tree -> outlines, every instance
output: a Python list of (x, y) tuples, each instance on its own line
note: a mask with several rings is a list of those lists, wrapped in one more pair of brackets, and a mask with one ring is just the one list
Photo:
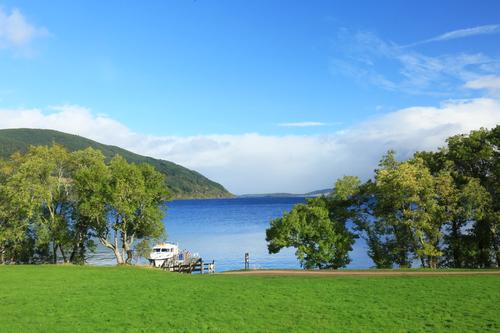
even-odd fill
[[(412, 261), (410, 257), (415, 247), (415, 241), (410, 228), (406, 222), (405, 224), (401, 212), (401, 201), (404, 197), (404, 193), (400, 191), (401, 189), (394, 183), (401, 163), (396, 160), (394, 151), (389, 151), (382, 158), (379, 164), (379, 168), (375, 172), (375, 176), (374, 185), (370, 188), (373, 192), (374, 200), (373, 216), (375, 217), (376, 226), (370, 229), (373, 245), (378, 247), (385, 246), (385, 249), (371, 249), (379, 253), (390, 252), (391, 261), (402, 267), (410, 267)], [(377, 236), (382, 236), (382, 238), (373, 238)], [(380, 241), (386, 237), (388, 239)], [(376, 235), (381, 233), (383, 235)]]
[[(375, 179), (375, 185), (377, 189), (377, 201), (380, 208), (378, 212), (379, 216), (392, 226), (398, 243), (404, 246), (399, 249), (398, 264), (402, 266), (410, 265), (411, 261), (408, 255), (412, 252), (421, 260), (423, 266), (436, 268), (438, 259), (442, 254), (440, 247), (442, 221), (436, 217), (438, 210), (435, 188), (435, 180), (421, 158), (415, 159), (400, 163), (389, 168), (383, 168), (377, 171)], [(405, 237), (401, 241), (401, 234)]]
[(113, 250), (118, 264), (131, 263), (133, 256), (133, 245), (136, 238), (159, 237), (164, 233), (164, 226), (162, 222), (164, 215), (163, 203), (168, 197), (164, 176), (148, 165), (141, 165), (129, 164), (121, 156), (115, 156), (112, 160), (109, 167), (110, 175), (108, 206), (108, 219), (99, 219), (100, 222), (96, 229), (100, 240), (103, 245)]
[[(11, 261), (17, 260), (21, 257), (25, 257), (27, 249), (26, 242), (31, 243), (31, 239), (36, 239), (36, 246), (41, 247), (46, 247), (53, 238), (46, 219), (46, 212), (44, 204), (50, 199), (50, 192), (48, 189), (48, 183), (51, 173), (51, 165), (47, 163), (48, 147), (43, 147), (46, 149), (32, 147), (26, 155), (15, 154), (10, 161), (11, 165), (10, 173), (3, 187), (2, 196), (3, 213), (6, 224), (10, 225), (10, 233), (9, 240), (11, 247)], [(30, 246), (31, 253), (22, 261), (28, 261), (32, 260), (34, 252)], [(52, 258), (56, 256), (57, 243), (54, 243)], [(37, 236), (31, 238), (31, 233)]]
[(354, 230), (358, 232), (359, 236), (365, 240), (368, 246), (368, 255), (372, 260), (377, 268), (391, 268), (395, 261), (394, 248), (395, 250), (395, 242), (391, 235), (391, 230), (388, 225), (384, 223), (383, 219), (378, 218), (375, 214), (375, 209), (377, 208), (376, 191), (375, 184), (370, 180), (360, 186), (356, 197), (355, 214), (353, 221), (355, 224)]
[(75, 198), (75, 202), (73, 214), (74, 221), (73, 236), (73, 248), (71, 256), (71, 262), (83, 264), (86, 258), (86, 250), (95, 248), (92, 236), (102, 235), (106, 230), (108, 218), (108, 204), (110, 196), (110, 173), (105, 161), (104, 155), (101, 152), (90, 148), (80, 151), (72, 152), (72, 163), (74, 183)]
[(130, 164), (117, 155), (108, 166), (102, 153), (91, 148), (70, 153), (60, 145), (30, 147), (26, 154), (14, 154), (9, 161), (0, 161), (0, 263), (5, 262), (8, 255), (9, 261), (31, 262), (36, 261), (57, 263), (59, 254), (65, 262), (83, 264), (86, 259), (86, 253), (95, 249), (94, 238), (98, 239), (107, 247), (114, 251), (118, 263), (130, 263), (132, 259), (134, 241), (142, 239), (146, 240), (161, 237), (165, 232), (162, 220), (164, 216), (164, 203), (168, 196), (164, 176), (149, 165), (140, 165)]
[(447, 141), (448, 145), (447, 150), (447, 159), (453, 162), (456, 181), (460, 184), (467, 184), (471, 178), (477, 179), (479, 183), (485, 190), (489, 198), (490, 206), (480, 218), (474, 221), (473, 233), (474, 243), (477, 247), (476, 258), (480, 267), (490, 267), (495, 263), (497, 267), (500, 267), (500, 235), (499, 231), (500, 217), (500, 124), (493, 129), (489, 130), (483, 128), (479, 130), (473, 131), (466, 135), (458, 135), (450, 137)]
[(72, 181), (69, 168), (69, 152), (63, 147), (55, 144), (51, 147), (39, 146), (30, 148), (26, 155), (23, 156), (22, 164), (16, 175), (24, 188), (32, 186), (36, 187), (37, 191), (35, 198), (37, 207), (40, 211), (39, 217), (36, 221), (37, 235), (37, 241), (41, 244), (51, 244), (52, 248), (53, 263), (57, 263), (58, 255), (58, 249), (65, 263), (69, 260), (66, 251), (71, 241), (69, 233), (69, 227), (72, 209)]
[(29, 212), (28, 202), (23, 200), (18, 200), (20, 205), (14, 209), (11, 203), (22, 193), (14, 191), (8, 182), (9, 177), (13, 174), (15, 166), (15, 162), (0, 161), (0, 264), (4, 264), (8, 256), (12, 262), (16, 257), (16, 253), (22, 247), (22, 243), (26, 236), (28, 225), (27, 221)]
[(351, 250), (354, 243), (355, 235), (346, 228), (347, 221), (352, 215), (349, 210), (349, 203), (352, 193), (359, 184), (359, 180), (355, 177), (348, 177), (337, 182), (331, 197), (322, 197), (308, 200), (307, 204), (296, 205), (291, 212), (285, 214), (280, 218), (271, 221), (271, 225), (266, 231), (266, 237), (269, 253), (277, 253), (284, 247), (296, 247), (296, 255), (304, 268), (316, 268), (320, 269), (329, 268), (337, 269), (346, 266), (350, 261), (348, 254)]

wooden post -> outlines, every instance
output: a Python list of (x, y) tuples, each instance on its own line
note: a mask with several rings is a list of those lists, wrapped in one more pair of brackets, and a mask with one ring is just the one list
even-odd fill
[(200, 257), (200, 260), (201, 270), (200, 271), (202, 275), (204, 272), (204, 268), (203, 261)]

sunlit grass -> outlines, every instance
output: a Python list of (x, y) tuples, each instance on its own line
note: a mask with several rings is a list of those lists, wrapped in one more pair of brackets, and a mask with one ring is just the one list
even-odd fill
[(500, 298), (500, 276), (404, 276), (348, 277), (183, 275), (142, 268), (124, 267), (28, 266), (0, 266), (0, 332), (244, 332), (500, 332), (500, 320), (498, 314), (498, 302)]

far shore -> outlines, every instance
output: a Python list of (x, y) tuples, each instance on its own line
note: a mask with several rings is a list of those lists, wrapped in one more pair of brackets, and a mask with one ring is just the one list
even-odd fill
[(349, 270), (311, 270), (277, 269), (267, 269), (263, 270), (247, 270), (229, 271), (218, 273), (224, 275), (244, 275), (289, 276), (406, 276), (426, 276), (473, 275), (500, 275), (500, 269), (472, 269), (468, 270), (464, 269), (440, 269), (436, 270), (418, 269), (371, 269)]

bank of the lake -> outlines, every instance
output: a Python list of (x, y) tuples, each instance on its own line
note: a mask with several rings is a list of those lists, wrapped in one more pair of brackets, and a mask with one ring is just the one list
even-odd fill
[(500, 275), (440, 276), (346, 276), (329, 277), (307, 276), (278, 276), (184, 275), (137, 267), (53, 266), (20, 265), (0, 267), (0, 327), (2, 332), (238, 332), (499, 332), (500, 326), (497, 305), (500, 298)]
[[(188, 200), (175, 200), (167, 203), (166, 217), (164, 221), (170, 241), (178, 242), (181, 248), (185, 248), (197, 253), (207, 260), (215, 260), (217, 271), (222, 271), (240, 269), (244, 267), (244, 253), (249, 252), (251, 267), (269, 269), (285, 268), (289, 269), (300, 268), (293, 249), (284, 249), (280, 253), (271, 255), (267, 253), (267, 248), (265, 231), (272, 219), (282, 216), (284, 212), (290, 211), (295, 204), (304, 203), (307, 198), (301, 197), (253, 197), (247, 198)], [(368, 257), (364, 240), (358, 239), (351, 254), (352, 261), (348, 268), (369, 268), (374, 264)], [(97, 254), (91, 258), (90, 264), (101, 264), (114, 265), (115, 261), (111, 251), (107, 249), (100, 247)]]

